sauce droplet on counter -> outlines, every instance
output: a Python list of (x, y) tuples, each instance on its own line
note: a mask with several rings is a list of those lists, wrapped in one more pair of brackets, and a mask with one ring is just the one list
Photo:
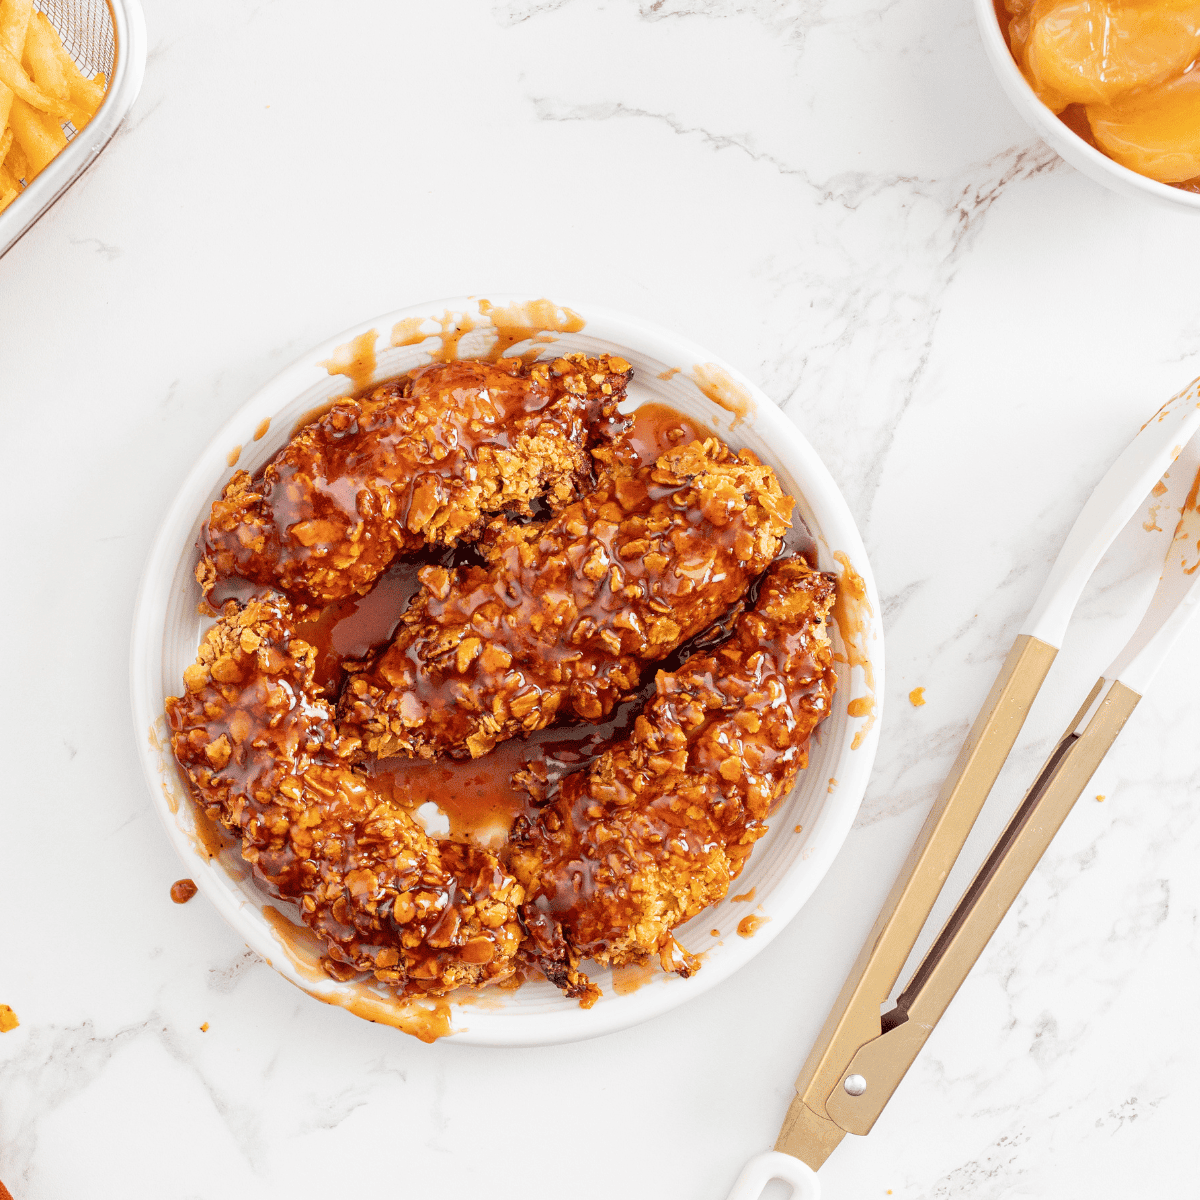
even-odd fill
[(925, 706), (925, 687), (916, 687), (910, 691), (909, 696), (910, 703), (915, 707)]
[(733, 902), (752, 902), (756, 893), (756, 888), (752, 887), (747, 893), (739, 894), (732, 897)]
[(177, 904), (183, 904), (188, 902), (196, 895), (198, 890), (196, 885), (189, 877), (175, 881), (170, 888), (170, 898)]
[(664, 381), (668, 381), (677, 374), (679, 374), (681, 369), (677, 367), (672, 367), (658, 373), (657, 378)]
[(19, 1026), (19, 1021), (13, 1009), (8, 1004), (0, 1004), (0, 1033), (5, 1033), (11, 1031)]
[(231, 449), (226, 456), (227, 465), (231, 468), (235, 466), (240, 457), (242, 446), (239, 444)]
[(253, 435), (253, 440), (258, 441), (268, 432), (271, 422), (271, 418), (264, 418), (257, 427)]
[(201, 1032), (207, 1032), (210, 1026), (208, 1022), (205, 1022), (199, 1027)]

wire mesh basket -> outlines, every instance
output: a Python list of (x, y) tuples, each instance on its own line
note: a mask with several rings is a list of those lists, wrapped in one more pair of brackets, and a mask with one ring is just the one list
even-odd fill
[(86, 79), (102, 72), (107, 83), (103, 102), (81, 131), (67, 120), (60, 125), (68, 144), (32, 179), (18, 178), (23, 189), (0, 215), (0, 257), (43, 215), (104, 149), (131, 107), (140, 88), (145, 68), (146, 40), (144, 21), (138, 0), (34, 0), (34, 10), (46, 15), (67, 52)]
[(112, 77), (116, 48), (115, 17), (104, 0), (35, 0), (34, 9), (44, 13), (55, 28), (68, 52), (83, 72), (90, 77), (101, 71), (108, 80)]

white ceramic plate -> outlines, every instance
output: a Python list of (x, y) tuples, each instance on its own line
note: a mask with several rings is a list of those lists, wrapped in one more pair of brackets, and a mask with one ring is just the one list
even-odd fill
[(1200, 211), (1200, 194), (1187, 192), (1136, 173), (1111, 159), (1072, 131), (1037, 96), (1013, 58), (998, 20), (992, 0), (974, 0), (977, 20), (987, 57), (1003, 89), (1018, 111), (1039, 136), (1066, 161), (1096, 182), (1122, 195), (1151, 200), (1173, 207)]
[[(458, 1042), (489, 1045), (534, 1045), (585, 1038), (624, 1028), (666, 1011), (722, 981), (764, 948), (809, 898), (836, 855), (859, 808), (875, 755), (883, 684), (883, 640), (877, 593), (859, 533), (831, 476), (803, 436), (764, 394), (736, 370), (686, 339), (612, 312), (586, 306), (573, 309), (586, 322), (576, 332), (551, 332), (553, 351), (613, 352), (632, 362), (635, 373), (629, 394), (634, 405), (657, 399), (699, 419), (736, 447), (749, 447), (776, 470), (817, 542), (821, 568), (839, 572), (848, 561), (864, 580), (871, 610), (858, 606), (861, 623), (855, 642), (869, 666), (840, 664), (835, 705), (812, 747), (809, 767), (777, 812), (732, 892), (756, 891), (753, 903), (726, 900), (681, 929), (679, 941), (703, 956), (703, 968), (689, 980), (648, 970), (632, 980), (627, 969), (617, 993), (607, 970), (589, 972), (605, 993), (591, 1010), (582, 1009), (545, 981), (473, 994), (440, 1007)], [(238, 466), (254, 472), (280, 449), (298, 418), (352, 388), (346, 375), (331, 375), (325, 363), (347, 363), (365, 345), (375, 347), (376, 363), (359, 358), (357, 384), (393, 377), (427, 361), (437, 342), (397, 347), (427, 317), (426, 329), (438, 332), (463, 314), (479, 327), (459, 342), (459, 357), (480, 353), (491, 337), (479, 298), (455, 298), (400, 310), (364, 323), (312, 351), (269, 383), (238, 412), (201, 455), (167, 512), (146, 566), (135, 609), (130, 680), (135, 731), (155, 806), (191, 878), (246, 942), (287, 978), (318, 998), (372, 1019), (402, 1024), (399, 1009), (363, 983), (339, 984), (324, 976), (302, 934), (263, 909), (267, 900), (233, 847), (210, 858), (196, 827), (194, 807), (166, 743), (164, 697), (180, 692), (184, 668), (193, 661), (205, 622), (196, 614), (200, 593), (193, 576), (200, 525), (230, 474), (227, 460), (234, 446), (242, 446)], [(492, 318), (531, 322), (530, 332), (571, 324), (554, 305), (514, 296), (493, 296)], [(752, 913), (767, 918), (750, 939), (737, 935), (738, 922)]]

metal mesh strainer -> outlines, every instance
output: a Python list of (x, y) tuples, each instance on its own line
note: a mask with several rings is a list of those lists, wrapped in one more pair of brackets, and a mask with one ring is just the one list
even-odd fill
[(113, 15), (106, 0), (35, 0), (34, 8), (44, 13), (56, 29), (66, 49), (83, 72), (90, 77), (102, 71), (107, 79), (111, 79), (116, 49)]
[(39, 217), (51, 206), (104, 148), (129, 110), (139, 90), (145, 66), (145, 27), (138, 0), (34, 0), (34, 9), (45, 14), (58, 33), (66, 50), (87, 78), (102, 72), (107, 82), (105, 98), (82, 137), (72, 124), (63, 125), (69, 143), (0, 215), (0, 255), (4, 254)]
[[(55, 28), (65, 48), (82, 72), (90, 79), (98, 72), (102, 72), (107, 80), (111, 80), (116, 51), (113, 16), (106, 0), (35, 0), (34, 9), (44, 13)], [(62, 127), (69, 142), (78, 132), (72, 123), (64, 122)]]

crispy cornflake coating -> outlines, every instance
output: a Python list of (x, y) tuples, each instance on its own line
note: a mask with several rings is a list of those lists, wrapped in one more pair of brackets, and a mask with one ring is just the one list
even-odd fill
[(302, 429), (256, 478), (237, 471), (213, 506), (204, 530), (196, 578), (207, 596), (220, 581), (237, 576), (284, 592), (297, 603), (318, 606), (366, 591), (398, 553), (428, 544), (450, 545), (479, 536), (487, 517), (506, 509), (528, 515), (531, 502), (543, 496), (554, 510), (570, 502), (591, 479), (589, 444), (624, 426), (616, 411), (631, 373), (630, 365), (617, 357), (571, 354), (527, 367), (519, 359), (429, 365), (377, 388), (365, 399), (343, 401)]
[(292, 634), (293, 614), (286, 599), (253, 599), (241, 611), (232, 600), (206, 636), (195, 664), (185, 670), (186, 695), (165, 701), (172, 747), (199, 804), (241, 839), (243, 856), (273, 894), (299, 901), (302, 918), (326, 943), (325, 969), (334, 978), (347, 979), (365, 971), (399, 991), (440, 994), (463, 985), (483, 985), (511, 978), (522, 933), (516, 914), (524, 891), (492, 854), (475, 847), (431, 839), (406, 811), (378, 796), (344, 761), (356, 745), (338, 740), (330, 707), (320, 698), (313, 681), (314, 649)]
[(715, 438), (669, 450), (654, 464), (635, 468), (618, 464), (601, 473), (595, 490), (544, 523), (493, 529), (485, 549), (490, 565), (449, 570), (433, 566), (421, 570), (423, 588), (411, 604), (391, 645), (372, 662), (353, 664), (338, 707), (343, 730), (376, 755), (479, 757), (501, 740), (571, 717), (597, 721), (638, 688), (643, 665), (661, 659), (728, 609), (779, 552), (792, 508), (773, 471), (747, 451), (737, 454)]
[[(767, 817), (807, 763), (808, 738), (830, 710), (836, 680), (826, 622), (835, 594), (835, 576), (815, 572), (799, 557), (779, 561), (766, 575), (754, 608), (737, 619), (732, 639), (713, 651), (692, 655), (673, 673), (659, 672), (655, 693), (628, 739), (614, 745), (586, 770), (564, 777), (533, 825), (513, 833), (508, 864), (529, 895), (520, 913), (530, 935), (527, 950), (550, 979), (588, 1007), (600, 993), (578, 969), (583, 959), (616, 965), (658, 957), (664, 969), (688, 976), (699, 964), (675, 942), (671, 930), (723, 898), (767, 825)], [(546, 800), (535, 767), (522, 778), (536, 798)]]

